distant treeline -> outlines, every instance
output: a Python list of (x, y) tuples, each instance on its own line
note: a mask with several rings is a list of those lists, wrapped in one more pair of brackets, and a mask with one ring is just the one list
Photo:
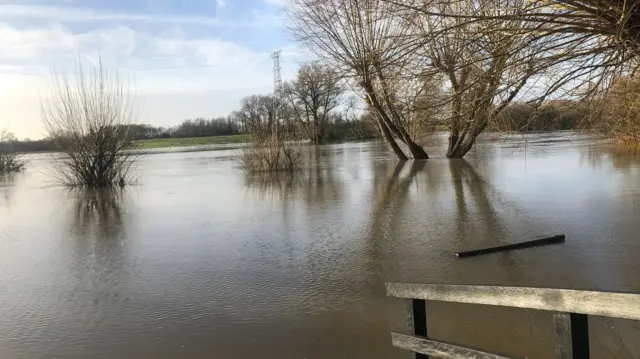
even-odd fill
[[(569, 101), (550, 101), (540, 106), (519, 102), (512, 103), (496, 118), (492, 122), (491, 131), (518, 132), (533, 132), (571, 130), (589, 128), (589, 110), (583, 105)], [(168, 128), (154, 126), (147, 124), (131, 125), (128, 130), (128, 136), (131, 141), (151, 139), (226, 136), (242, 134), (247, 133), (246, 124), (232, 115), (227, 117), (187, 119), (177, 126)], [(349, 120), (338, 114), (332, 117), (327, 126), (327, 140), (332, 141), (364, 139), (377, 137), (378, 134), (369, 113), (356, 120)], [(2, 145), (9, 146), (11, 151), (24, 152), (44, 152), (57, 150), (50, 139), (14, 141)]]
[(493, 127), (488, 129), (491, 131), (520, 132), (534, 132), (588, 129), (594, 117), (587, 104), (579, 102), (564, 100), (558, 100), (554, 101), (549, 101), (538, 106), (532, 104), (521, 102), (512, 102), (492, 121)]
[[(177, 126), (168, 128), (142, 124), (131, 125), (126, 132), (130, 141), (153, 139), (170, 138), (182, 138), (238, 135), (248, 133), (242, 122), (230, 116), (210, 119), (201, 118), (193, 119), (187, 119)], [(363, 123), (344, 120), (340, 117), (336, 117), (328, 124), (328, 139), (333, 141), (375, 137), (378, 133), (370, 126), (374, 123)], [(46, 152), (57, 151), (56, 147), (51, 139), (12, 141), (0, 144), (0, 150), (20, 152)]]
[(57, 150), (54, 143), (49, 139), (43, 139), (39, 140), (29, 140), (19, 141), (15, 140), (7, 142), (0, 143), (0, 151), (21, 152), (49, 152)]
[[(196, 137), (229, 136), (249, 133), (245, 122), (232, 116), (209, 119), (201, 118), (184, 120), (180, 125), (171, 128), (155, 127), (147, 124), (139, 125), (134, 125), (129, 128), (128, 134), (130, 140), (138, 140), (164, 138), (187, 138)], [(327, 139), (333, 141), (375, 137), (377, 133), (364, 115), (360, 120), (350, 121), (343, 119), (339, 114), (332, 117), (327, 126)]]

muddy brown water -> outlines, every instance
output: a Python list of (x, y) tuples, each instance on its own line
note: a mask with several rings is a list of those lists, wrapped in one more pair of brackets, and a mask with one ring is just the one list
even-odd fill
[[(234, 161), (235, 148), (192, 152), (174, 150), (141, 156), (137, 171), (139, 184), (118, 193), (90, 193), (65, 190), (49, 182), (50, 154), (28, 155), (29, 167), (25, 173), (0, 178), (0, 359), (56, 358), (410, 358), (409, 354), (391, 347), (389, 332), (402, 323), (401, 301), (384, 297), (384, 281), (434, 283), (532, 286), (640, 292), (640, 155), (614, 149), (582, 134), (556, 133), (528, 136), (525, 147), (521, 137), (483, 139), (466, 161), (439, 159), (399, 165), (379, 142), (337, 144), (303, 149), (306, 167), (297, 177), (244, 177)], [(430, 332), (433, 337), (521, 357), (552, 358), (551, 313), (501, 308), (433, 303), (428, 306)], [(592, 351), (595, 358), (640, 358), (640, 325), (631, 321), (591, 318)], [(561, 234), (567, 235), (567, 243), (461, 260), (453, 256), (455, 251)]]

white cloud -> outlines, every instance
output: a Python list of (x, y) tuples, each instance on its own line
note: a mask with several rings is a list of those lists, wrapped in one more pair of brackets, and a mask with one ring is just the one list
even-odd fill
[(262, 0), (266, 3), (270, 5), (281, 7), (283, 7), (287, 4), (288, 0)]
[(137, 33), (130, 28), (122, 25), (109, 28), (105, 28), (75, 36), (76, 50), (81, 51), (96, 51), (105, 54), (110, 57), (117, 58), (123, 57), (124, 58), (131, 56), (137, 47)]
[[(188, 116), (214, 116), (225, 115), (237, 106), (241, 98), (251, 94), (269, 92), (272, 87), (272, 64), (269, 51), (258, 51), (248, 46), (211, 35), (219, 29), (191, 37), (181, 29), (193, 30), (188, 25), (229, 28), (228, 31), (255, 31), (255, 29), (237, 29), (241, 27), (277, 27), (282, 25), (282, 14), (273, 11), (245, 12), (249, 20), (224, 19), (213, 14), (193, 15), (168, 15), (107, 11), (68, 6), (0, 4), (0, 114), (0, 128), (7, 126), (20, 137), (38, 137), (43, 133), (39, 116), (40, 96), (46, 96), (47, 85), (51, 71), (64, 71), (75, 65), (78, 58), (95, 63), (100, 55), (106, 67), (118, 69), (133, 81), (142, 106), (146, 106), (142, 122), (166, 126), (175, 124)], [(286, 80), (296, 70), (298, 57), (293, 48), (285, 45), (282, 60), (283, 76)], [(158, 33), (149, 32), (147, 24), (163, 24), (164, 30)], [(229, 0), (211, 0), (219, 10), (230, 6)], [(90, 23), (90, 30), (78, 32), (77, 28), (85, 28)], [(281, 4), (281, 0), (263, 0)], [(273, 43), (282, 43), (275, 39), (266, 39)], [(255, 36), (264, 38), (258, 29)]]
[(49, 20), (69, 23), (74, 22), (132, 22), (165, 23), (187, 25), (218, 26), (225, 27), (260, 26), (278, 26), (281, 24), (275, 19), (263, 18), (247, 21), (226, 20), (214, 17), (189, 15), (185, 16), (177, 15), (168, 15), (102, 11), (85, 8), (75, 7), (66, 7), (43, 5), (32, 5), (6, 4), (0, 6), (0, 20), (10, 20), (18, 18), (22, 19), (39, 20)]
[[(125, 77), (131, 78), (136, 86), (136, 91), (144, 107), (142, 122), (167, 126), (175, 124), (188, 116), (214, 116), (225, 115), (237, 106), (241, 98), (251, 94), (269, 92), (272, 86), (271, 59), (268, 52), (256, 51), (241, 44), (213, 37), (190, 38), (177, 27), (158, 33), (137, 32), (125, 25), (113, 25), (82, 33), (75, 33), (61, 24), (23, 28), (14, 27), (5, 23), (0, 23), (0, 113), (4, 113), (0, 120), (0, 127), (8, 126), (20, 137), (40, 137), (42, 130), (39, 115), (40, 94), (46, 94), (50, 70), (59, 71), (74, 65), (78, 58), (93, 61), (100, 55), (107, 67), (120, 69)], [(291, 64), (293, 52), (288, 46), (283, 56), (284, 77), (295, 70), (295, 65)]]
[(21, 59), (30, 59), (52, 51), (68, 51), (74, 47), (74, 42), (71, 33), (65, 28), (61, 26), (55, 26), (47, 28), (35, 28), (23, 30), (19, 30), (8, 25), (0, 23), (0, 58)]
[[(60, 25), (22, 29), (18, 29), (9, 25), (0, 23), (0, 64), (10, 66), (0, 70), (4, 73), (18, 71), (33, 73), (33, 67), (44, 68), (73, 63), (79, 54), (82, 58), (91, 59), (100, 55), (109, 65), (131, 71), (145, 71), (178, 69), (191, 70), (204, 67), (226, 72), (236, 71), (238, 75), (249, 73), (257, 66), (270, 61), (268, 53), (257, 52), (240, 44), (213, 37), (190, 39), (182, 32), (177, 30), (158, 34), (138, 33), (129, 27), (122, 25), (107, 27), (75, 35), (68, 29)], [(23, 66), (12, 66), (19, 63)]]

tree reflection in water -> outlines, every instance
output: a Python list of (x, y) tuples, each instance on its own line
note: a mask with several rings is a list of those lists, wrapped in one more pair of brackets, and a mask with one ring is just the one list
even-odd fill
[(306, 148), (303, 154), (305, 158), (305, 164), (303, 169), (294, 173), (282, 172), (255, 174), (245, 176), (245, 187), (260, 200), (273, 199), (287, 199), (300, 196), (307, 204), (322, 203), (339, 200), (344, 197), (343, 184), (336, 178), (334, 162), (324, 157), (321, 149), (316, 147)]
[(69, 228), (71, 239), (68, 253), (70, 257), (69, 265), (74, 275), (76, 282), (75, 295), (71, 301), (75, 305), (88, 305), (103, 309), (107, 306), (117, 305), (129, 299), (128, 288), (125, 283), (129, 282), (133, 264), (129, 255), (130, 243), (134, 238), (128, 233), (126, 224), (131, 222), (131, 213), (127, 213), (124, 209), (128, 203), (125, 190), (119, 189), (102, 189), (90, 190), (72, 190), (73, 200), (68, 210)]
[(634, 147), (611, 145), (603, 145), (599, 146), (590, 146), (580, 153), (580, 159), (581, 163), (586, 163), (596, 170), (610, 165), (618, 177), (611, 176), (611, 181), (618, 180), (621, 192), (621, 197), (633, 202), (634, 208), (640, 208), (640, 196), (637, 192), (637, 179), (640, 172), (640, 167), (638, 159), (640, 155), (640, 148)]
[(300, 175), (293, 173), (266, 173), (262, 174), (253, 174), (245, 176), (245, 187), (250, 194), (262, 200), (271, 199), (286, 199), (293, 195), (297, 189), (301, 186), (302, 181)]
[(72, 219), (71, 226), (71, 231), (82, 236), (88, 236), (92, 235), (101, 238), (118, 238), (123, 236), (123, 218), (122, 214), (123, 190), (119, 189), (102, 189), (90, 190), (86, 189), (75, 192), (75, 196), (71, 214)]
[(0, 191), (4, 200), (4, 205), (8, 207), (11, 205), (11, 198), (17, 174), (13, 173), (8, 173), (0, 172)]

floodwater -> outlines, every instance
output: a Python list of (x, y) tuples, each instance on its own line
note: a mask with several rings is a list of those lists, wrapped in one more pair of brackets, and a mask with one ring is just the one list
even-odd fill
[[(640, 156), (598, 143), (584, 134), (558, 133), (529, 136), (523, 145), (521, 137), (483, 139), (466, 160), (451, 161), (441, 158), (399, 165), (379, 142), (350, 143), (304, 148), (306, 169), (293, 178), (244, 177), (233, 160), (237, 150), (156, 153), (142, 156), (137, 169), (139, 184), (122, 191), (87, 193), (62, 189), (49, 181), (50, 155), (29, 155), (27, 172), (0, 178), (0, 359), (104, 358), (408, 358), (412, 356), (391, 346), (389, 333), (404, 321), (401, 300), (384, 297), (384, 281), (432, 283), (534, 286), (640, 292)], [(428, 305), (429, 331), (436, 338), (521, 357), (552, 358), (551, 313), (489, 307), (435, 303)], [(631, 321), (591, 318), (593, 358), (640, 358), (640, 325)], [(563, 244), (466, 259), (455, 258), (455, 251), (561, 234), (568, 236)]]

